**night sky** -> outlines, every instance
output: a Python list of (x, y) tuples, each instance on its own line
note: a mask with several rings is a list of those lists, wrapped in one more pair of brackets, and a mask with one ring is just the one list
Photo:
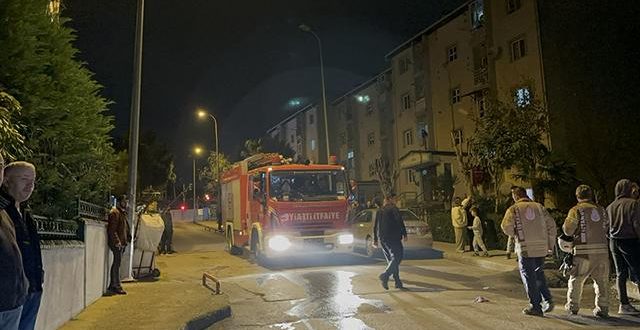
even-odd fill
[[(327, 0), (213, 1), (209, 0), (146, 1), (141, 116), (142, 130), (155, 132), (174, 154), (179, 177), (190, 173), (190, 160), (186, 158), (194, 143), (213, 148), (212, 122), (198, 122), (193, 109), (204, 106), (218, 118), (220, 126), (220, 146), (223, 152), (235, 155), (244, 139), (260, 136), (294, 109), (287, 105), (290, 99), (297, 98), (314, 101), (320, 98), (320, 80), (317, 41), (310, 35), (297, 29), (300, 22), (310, 25), (323, 40), (327, 93), (330, 101), (386, 68), (385, 54), (463, 2), (440, 0)], [(76, 47), (80, 49), (80, 57), (95, 74), (95, 79), (104, 86), (103, 95), (114, 102), (109, 109), (115, 117), (114, 137), (122, 137), (128, 134), (130, 107), (136, 0), (66, 0), (64, 15), (72, 19), (69, 25), (77, 31)]]

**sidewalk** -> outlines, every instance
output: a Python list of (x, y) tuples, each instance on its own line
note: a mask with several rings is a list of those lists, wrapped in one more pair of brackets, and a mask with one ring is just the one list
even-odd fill
[(472, 252), (459, 253), (455, 251), (455, 246), (453, 243), (435, 242), (433, 244), (434, 249), (442, 251), (444, 254), (443, 258), (455, 261), (460, 263), (469, 264), (492, 270), (504, 272), (512, 271), (516, 270), (518, 266), (517, 261), (517, 256), (512, 253), (512, 259), (506, 259), (506, 254), (504, 250), (490, 250), (489, 253), (492, 257), (474, 256)]
[[(236, 258), (228, 258), (226, 252), (220, 250), (213, 250), (209, 247), (207, 251), (201, 250), (202, 245), (198, 241), (214, 239), (222, 242), (223, 238), (219, 234), (205, 233), (196, 226), (192, 226), (191, 233), (199, 234), (205, 238), (186, 237), (182, 246), (176, 246), (177, 254), (157, 256), (156, 265), (162, 275), (157, 279), (144, 279), (130, 283), (123, 283), (123, 287), (128, 294), (102, 297), (60, 328), (64, 330), (87, 329), (203, 329), (231, 314), (228, 297), (222, 287), (222, 294), (217, 295), (202, 285), (202, 276), (204, 271), (218, 277), (228, 276), (231, 270), (237, 270), (240, 274), (251, 270), (237, 263)], [(191, 252), (187, 252), (187, 244), (194, 244)]]

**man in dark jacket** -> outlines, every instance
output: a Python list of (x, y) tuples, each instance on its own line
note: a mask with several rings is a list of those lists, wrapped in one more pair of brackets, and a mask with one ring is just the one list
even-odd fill
[(161, 237), (160, 246), (159, 250), (160, 254), (172, 254), (176, 252), (172, 247), (173, 226), (172, 217), (169, 208), (168, 204), (161, 212), (161, 217), (163, 221), (164, 225), (164, 230)]
[(374, 226), (374, 246), (377, 246), (379, 241), (388, 264), (386, 271), (378, 276), (384, 289), (388, 290), (388, 281), (390, 276), (393, 276), (395, 283), (395, 287), (399, 289), (405, 289), (399, 277), (399, 265), (403, 258), (403, 250), (402, 239), (407, 240), (407, 234), (406, 229), (398, 208), (395, 205), (395, 194), (391, 193), (385, 200), (385, 204), (376, 214)]
[(121, 285), (120, 276), (120, 267), (123, 253), (130, 239), (130, 231), (126, 213), (127, 203), (126, 196), (122, 196), (117, 206), (110, 211), (108, 218), (107, 234), (108, 236), (108, 245), (114, 256), (110, 272), (110, 284), (108, 288), (109, 291), (114, 294), (126, 294)]
[(14, 226), (16, 239), (22, 256), (23, 269), (29, 284), (27, 298), (22, 309), (19, 326), (20, 330), (34, 329), (42, 296), (44, 277), (40, 241), (34, 221), (22, 204), (29, 199), (34, 189), (36, 170), (32, 164), (20, 161), (8, 164), (4, 169), (4, 178), (0, 196), (9, 201), (9, 205), (4, 209), (12, 221)]
[(629, 304), (626, 287), (626, 282), (630, 273), (632, 281), (636, 281), (637, 286), (640, 273), (640, 206), (638, 201), (632, 197), (632, 181), (623, 179), (617, 182), (615, 189), (616, 199), (607, 208), (607, 212), (610, 223), (609, 230), (609, 247), (613, 257), (616, 271), (616, 282), (620, 304), (618, 314), (639, 315), (640, 311), (636, 310), (633, 306)]
[[(0, 192), (0, 265), (2, 265), (2, 271), (0, 271), (0, 329), (17, 330), (19, 325), (23, 306), (27, 298), (28, 281), (24, 274), (22, 258), (17, 240), (13, 223), (10, 217), (6, 211), (6, 208), (13, 204), (12, 200), (5, 197)], [(3, 180), (3, 175), (4, 161), (0, 154), (0, 184)]]

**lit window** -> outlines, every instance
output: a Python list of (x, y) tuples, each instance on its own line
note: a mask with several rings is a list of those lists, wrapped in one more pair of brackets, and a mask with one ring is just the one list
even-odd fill
[(471, 21), (472, 25), (472, 29), (476, 29), (483, 26), (484, 20), (484, 14), (483, 1), (481, 0), (477, 0), (470, 5)]
[(506, 9), (508, 14), (512, 13), (518, 10), (521, 6), (521, 1), (519, 0), (506, 0)]
[(409, 146), (413, 144), (413, 130), (409, 129), (410, 130), (405, 130), (403, 134), (404, 138), (404, 146)]
[(407, 110), (411, 109), (411, 99), (410, 94), (407, 93), (402, 96), (402, 108), (403, 110)]
[(368, 103), (370, 101), (370, 97), (367, 95), (358, 95), (357, 97), (356, 95), (356, 100), (360, 103)]
[(523, 39), (517, 39), (511, 43), (511, 57), (512, 61), (515, 61), (525, 56), (526, 54), (526, 49), (525, 40)]
[(451, 89), (450, 95), (451, 93), (451, 103), (454, 104), (460, 102), (461, 97), (460, 92), (460, 88), (456, 88), (458, 87)]
[(348, 159), (353, 159), (354, 157), (354, 151), (348, 151), (347, 156)]
[(316, 146), (316, 142), (315, 139), (313, 139), (310, 141), (311, 145), (311, 150), (315, 150)]
[(458, 129), (453, 132), (454, 141), (455, 145), (458, 145), (463, 143), (463, 133), (462, 129)]
[(515, 104), (519, 107), (524, 107), (530, 105), (532, 97), (530, 89), (527, 87), (520, 87), (515, 90), (514, 96), (514, 100)]
[(311, 114), (309, 116), (309, 125), (313, 125), (314, 123), (314, 116), (315, 115)]
[(457, 45), (456, 47), (455, 45), (448, 48), (447, 51), (448, 62), (452, 62), (456, 60), (458, 58), (457, 53)]
[(370, 132), (367, 137), (368, 145), (374, 145), (375, 143), (375, 134), (374, 132)]

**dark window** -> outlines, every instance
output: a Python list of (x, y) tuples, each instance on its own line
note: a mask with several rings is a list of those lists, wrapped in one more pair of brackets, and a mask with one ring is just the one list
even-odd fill
[(512, 61), (515, 61), (525, 56), (526, 54), (526, 47), (525, 40), (523, 39), (517, 39), (511, 43), (511, 57)]
[(519, 0), (506, 0), (506, 8), (507, 14), (513, 13), (519, 9), (520, 9), (521, 5), (521, 1)]

